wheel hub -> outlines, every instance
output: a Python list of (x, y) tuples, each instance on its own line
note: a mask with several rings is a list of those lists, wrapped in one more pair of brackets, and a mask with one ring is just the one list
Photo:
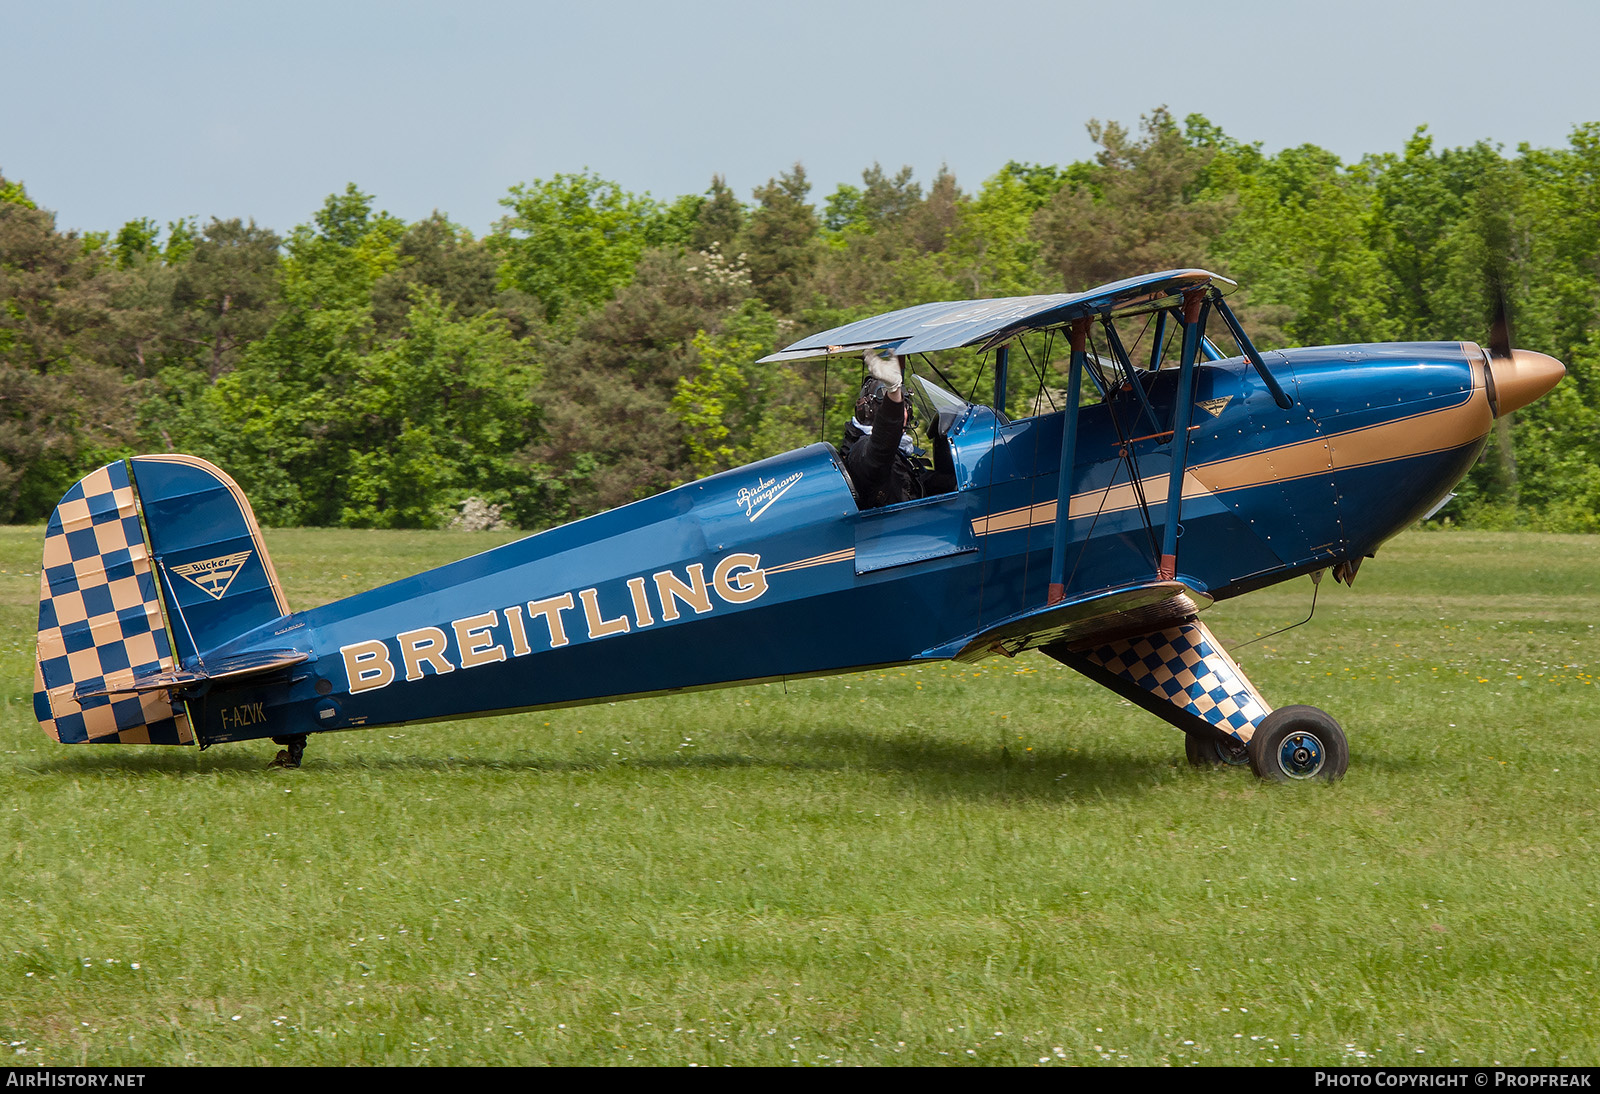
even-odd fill
[(1322, 742), (1312, 733), (1302, 731), (1289, 734), (1283, 741), (1278, 751), (1278, 764), (1283, 773), (1293, 779), (1307, 779), (1315, 777), (1324, 764), (1325, 752)]

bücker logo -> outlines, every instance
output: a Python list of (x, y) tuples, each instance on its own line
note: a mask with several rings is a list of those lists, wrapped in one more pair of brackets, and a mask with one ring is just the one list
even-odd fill
[(748, 520), (753, 522), (803, 477), (803, 472), (796, 472), (781, 479), (759, 479), (755, 487), (742, 487), (737, 494), (737, 502), (745, 510)]
[(202, 561), (172, 566), (174, 571), (218, 601), (224, 596), (232, 582), (252, 553), (247, 550), (238, 553)]

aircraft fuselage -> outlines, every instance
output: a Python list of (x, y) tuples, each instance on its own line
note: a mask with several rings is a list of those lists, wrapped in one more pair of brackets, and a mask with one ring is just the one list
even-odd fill
[[(986, 407), (970, 406), (947, 430), (958, 490), (877, 510), (859, 510), (831, 445), (820, 443), (731, 471), (257, 628), (207, 656), (293, 648), (310, 655), (289, 679), (215, 687), (187, 701), (199, 738), (205, 743), (491, 714), (949, 657), (965, 637), (1046, 603), (1063, 423), (1060, 412), (1003, 423)], [(1417, 343), (1294, 350), (1265, 356), (1294, 405), (1281, 410), (1248, 364), (1239, 358), (1197, 365), (1177, 556), (1178, 579), (1219, 600), (1366, 554), (1429, 510), (1471, 468), (1492, 425), (1485, 358), (1471, 343)], [(1066, 590), (1071, 597), (1146, 581), (1156, 571), (1171, 458), (1175, 369), (1143, 374), (1155, 421), (1127, 389), (1081, 411), (1069, 518)]]

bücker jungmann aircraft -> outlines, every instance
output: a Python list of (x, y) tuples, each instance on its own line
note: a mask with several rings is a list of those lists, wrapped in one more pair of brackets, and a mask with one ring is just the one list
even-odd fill
[[(950, 659), (966, 662), (1037, 648), (1184, 731), (1193, 763), (1246, 763), (1267, 780), (1338, 778), (1349, 763), (1346, 737), (1334, 719), (1310, 706), (1270, 707), (1198, 616), (1212, 602), (1325, 569), (1348, 583), (1365, 557), (1445, 499), (1482, 451), (1494, 419), (1538, 399), (1565, 375), (1562, 363), (1492, 336), (1488, 349), (1469, 342), (1350, 345), (1258, 353), (1223, 298), (1235, 283), (1200, 269), (1153, 273), (1078, 293), (924, 304), (821, 332), (763, 360), (783, 361), (889, 352), (902, 359), (965, 347), (993, 352), (994, 407), (1005, 408), (1011, 344), (1032, 332), (1057, 332), (1072, 348), (1061, 409), (1015, 420), (919, 376), (908, 377), (937, 469), (954, 473), (954, 491), (864, 510), (835, 447), (825, 441), (700, 480), (318, 608), (291, 613), (247, 500), (227, 474), (194, 456), (150, 454), (108, 464), (69, 489), (49, 521), (42, 570), (35, 696), (37, 720), (60, 743), (210, 744), (266, 738), (285, 746), (276, 763), (298, 767), (308, 733), (389, 726)], [(1143, 322), (1135, 361), (1117, 327)], [(1227, 358), (1206, 335), (1208, 322), (1241, 351)], [(1080, 406), (1086, 386), (1102, 398)]]

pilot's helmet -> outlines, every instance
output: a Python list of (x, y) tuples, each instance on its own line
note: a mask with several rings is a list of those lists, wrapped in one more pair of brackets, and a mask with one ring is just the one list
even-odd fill
[(887, 385), (881, 380), (869, 376), (864, 380), (856, 402), (854, 416), (856, 421), (865, 426), (871, 426), (875, 420), (876, 413), (885, 396)]
[[(857, 399), (854, 414), (855, 420), (865, 426), (870, 426), (874, 424), (877, 412), (886, 397), (887, 384), (882, 380), (869, 376), (864, 380)], [(907, 413), (906, 427), (909, 431), (915, 425), (915, 408), (908, 392), (903, 397)]]

